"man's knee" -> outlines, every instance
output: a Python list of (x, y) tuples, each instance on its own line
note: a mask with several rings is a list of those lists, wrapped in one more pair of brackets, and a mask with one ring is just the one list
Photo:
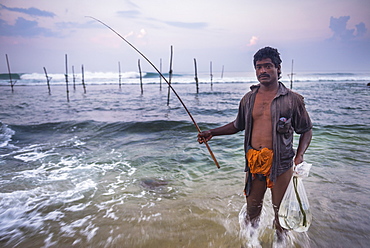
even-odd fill
[(247, 204), (247, 216), (251, 221), (259, 217), (261, 213), (262, 209), (262, 202), (260, 205), (254, 206), (248, 206)]
[(250, 195), (246, 198), (247, 202), (247, 214), (251, 221), (259, 217), (262, 209), (264, 196), (266, 191), (266, 183), (265, 181), (261, 181), (257, 179), (252, 180), (252, 185)]
[(282, 199), (284, 195), (290, 181), (292, 177), (293, 173), (293, 168), (290, 168), (290, 169), (283, 173), (282, 175), (278, 176), (275, 184), (271, 191), (272, 193), (272, 201), (273, 205), (277, 207), (277, 211), (279, 207)]

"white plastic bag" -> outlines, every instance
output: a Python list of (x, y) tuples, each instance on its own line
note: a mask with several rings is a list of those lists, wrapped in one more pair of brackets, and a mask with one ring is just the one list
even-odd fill
[(303, 177), (308, 177), (309, 171), (312, 165), (304, 162), (295, 167), (294, 171), (293, 176), (288, 186), (281, 203), (278, 214), (279, 218), (280, 225), (284, 228), (289, 230), (293, 230), (299, 232), (303, 232), (307, 231), (312, 221), (312, 215), (309, 206), (309, 204), (304, 186), (302, 180)]

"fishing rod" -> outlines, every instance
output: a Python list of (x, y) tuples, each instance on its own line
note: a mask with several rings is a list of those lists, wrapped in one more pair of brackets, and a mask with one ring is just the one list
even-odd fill
[[(112, 28), (103, 22), (98, 19), (91, 16), (87, 16), (85, 17), (91, 18), (97, 21), (108, 28), (117, 35), (136, 51), (138, 53), (152, 66), (168, 85), (170, 89), (171, 89), (178, 99), (186, 111), (195, 126), (199, 133), (201, 133), (201, 131), (198, 125), (188, 109), (180, 97), (172, 86), (169, 82), (163, 75), (157, 67), (141, 52), (133, 45), (117, 32)], [(203, 142), (206, 146), (217, 168), (220, 168), (219, 164), (210, 147), (205, 138), (203, 138)]]

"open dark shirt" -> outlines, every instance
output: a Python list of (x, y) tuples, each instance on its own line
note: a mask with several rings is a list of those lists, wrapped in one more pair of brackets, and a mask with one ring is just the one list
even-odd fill
[[(299, 134), (309, 131), (312, 127), (312, 123), (306, 110), (303, 97), (287, 88), (279, 81), (279, 87), (276, 95), (271, 104), (271, 119), (273, 127), (273, 153), (274, 155), (270, 178), (274, 183), (277, 177), (292, 167), (295, 154), (293, 147), (293, 131)], [(246, 94), (240, 101), (238, 114), (234, 122), (234, 127), (240, 131), (245, 130), (245, 138), (244, 145), (246, 154), (251, 147), (250, 144), (251, 140), (252, 126), (252, 114), (255, 98), (260, 85), (260, 84), (251, 86), (251, 91)], [(249, 172), (248, 162), (246, 162), (245, 172)]]

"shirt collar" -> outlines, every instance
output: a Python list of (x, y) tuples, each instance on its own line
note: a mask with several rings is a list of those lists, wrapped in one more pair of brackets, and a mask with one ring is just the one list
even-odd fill
[[(287, 94), (289, 90), (284, 84), (279, 81), (279, 86), (276, 97), (280, 96), (281, 95), (285, 95)], [(259, 88), (260, 88), (260, 84), (256, 84), (258, 85), (252, 85), (250, 88), (253, 93), (256, 93)]]

